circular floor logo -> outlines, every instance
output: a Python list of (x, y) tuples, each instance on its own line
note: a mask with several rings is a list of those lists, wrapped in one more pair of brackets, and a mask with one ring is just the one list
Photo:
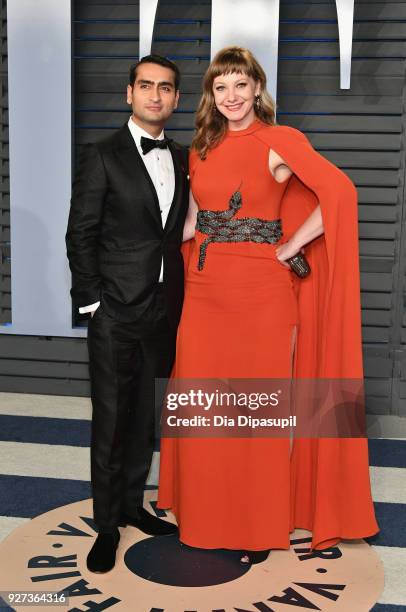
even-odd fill
[[(197, 550), (180, 544), (176, 536), (150, 537), (133, 527), (122, 528), (116, 567), (108, 574), (93, 574), (86, 569), (86, 557), (96, 535), (92, 518), (91, 499), (58, 508), (39, 516), (12, 532), (0, 545), (0, 590), (5, 601), (8, 593), (39, 592), (68, 593), (68, 604), (58, 606), (61, 611), (77, 612), (110, 610), (120, 612), (271, 612), (317, 610), (329, 611), (368, 610), (376, 603), (383, 589), (384, 581), (382, 565), (373, 549), (362, 540), (340, 544), (325, 551), (311, 552), (309, 532), (298, 530), (292, 535), (290, 551), (273, 550), (267, 561), (248, 569), (240, 565), (238, 554), (232, 551)], [(145, 507), (152, 512), (156, 511), (156, 492), (148, 491), (145, 497)], [(13, 603), (10, 608), (21, 611), (48, 609), (44, 606), (23, 606)], [(167, 512), (166, 519), (174, 522), (174, 517)]]

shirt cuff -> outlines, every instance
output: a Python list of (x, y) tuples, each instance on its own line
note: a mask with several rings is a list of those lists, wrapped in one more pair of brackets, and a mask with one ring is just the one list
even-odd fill
[(83, 314), (96, 311), (97, 309), (100, 305), (100, 301), (97, 302), (92, 304), (84, 307), (80, 307), (79, 309), (79, 313)]

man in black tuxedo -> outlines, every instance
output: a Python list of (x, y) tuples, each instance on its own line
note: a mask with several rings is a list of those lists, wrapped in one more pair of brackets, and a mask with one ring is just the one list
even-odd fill
[(173, 62), (159, 56), (147, 56), (131, 68), (126, 100), (132, 107), (132, 115), (122, 128), (98, 143), (87, 145), (82, 154), (74, 183), (66, 239), (69, 262), (72, 273), (72, 297), (80, 312), (91, 312), (88, 333), (89, 363), (93, 409), (91, 451), (91, 471), (94, 517), (99, 533), (87, 559), (88, 570), (104, 573), (113, 568), (120, 535), (117, 527), (132, 524), (148, 534), (161, 535), (176, 532), (176, 526), (151, 515), (143, 507), (143, 493), (152, 458), (154, 443), (156, 403), (154, 396), (154, 378), (168, 376), (173, 362), (176, 332), (183, 302), (183, 260), (180, 250), (188, 200), (187, 149), (164, 137), (163, 126), (177, 106), (179, 95), (179, 70)]

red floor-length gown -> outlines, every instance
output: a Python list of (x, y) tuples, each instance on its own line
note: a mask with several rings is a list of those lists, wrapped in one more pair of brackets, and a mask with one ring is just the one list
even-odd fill
[[(191, 243), (186, 266), (185, 300), (178, 335), (174, 378), (277, 378), (302, 377), (361, 378), (362, 373), (356, 194), (353, 184), (341, 171), (316, 152), (302, 133), (292, 128), (265, 125), (256, 119), (246, 130), (228, 131), (222, 142), (201, 161), (193, 151), (190, 160), (191, 188), (200, 210), (227, 210), (231, 194), (239, 190), (242, 196), (242, 205), (233, 218), (253, 217), (269, 220), (281, 218), (284, 241), (300, 226), (317, 204), (321, 205), (325, 234), (305, 248), (313, 272), (308, 278), (299, 280), (276, 259), (275, 245), (250, 242), (209, 243), (203, 269), (198, 269), (200, 246), (207, 236), (198, 232)], [(297, 526), (313, 531), (313, 548), (326, 548), (342, 538), (358, 538), (374, 534), (377, 530), (370, 490), (366, 439), (296, 439), (291, 453), (289, 439), (257, 438), (162, 438), (158, 507), (172, 509), (178, 521), (181, 541), (194, 547), (241, 549), (289, 548), (289, 533)], [(268, 160), (270, 147), (280, 154), (295, 174), (288, 181), (278, 184), (269, 171)]]

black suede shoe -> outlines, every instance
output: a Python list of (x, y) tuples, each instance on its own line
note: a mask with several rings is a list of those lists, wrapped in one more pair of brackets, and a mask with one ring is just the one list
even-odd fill
[(116, 552), (120, 538), (120, 534), (117, 528), (113, 533), (99, 533), (94, 544), (87, 557), (87, 567), (89, 571), (97, 573), (104, 573), (110, 571), (115, 566)]
[(123, 513), (120, 518), (120, 525), (124, 526), (128, 524), (134, 526), (143, 532), (149, 535), (168, 535), (178, 533), (178, 526), (158, 518), (150, 514), (141, 506), (137, 506), (133, 515)]

